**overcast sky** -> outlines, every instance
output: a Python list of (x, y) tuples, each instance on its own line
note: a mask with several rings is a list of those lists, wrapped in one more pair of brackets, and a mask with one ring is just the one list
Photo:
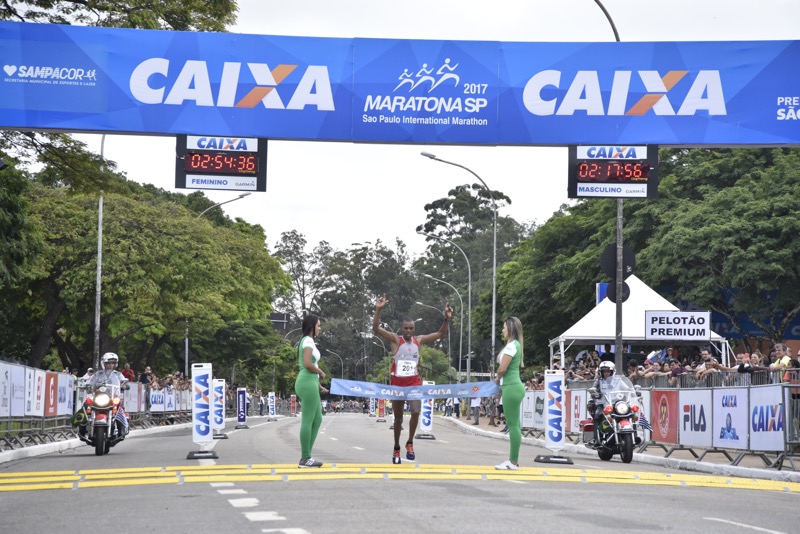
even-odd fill
[[(269, 141), (267, 193), (255, 193), (222, 207), (227, 214), (264, 227), (271, 251), (283, 232), (294, 229), (305, 235), (311, 248), (323, 239), (338, 249), (349, 248), (352, 243), (380, 240), (391, 247), (397, 237), (404, 241), (414, 255), (425, 250), (424, 238), (415, 234), (415, 227), (425, 221), (424, 204), (443, 197), (454, 186), (475, 181), (466, 171), (423, 158), (419, 153), (424, 150), (468, 167), (482, 177), (489, 187), (509, 195), (513, 204), (499, 211), (521, 222), (545, 222), (567, 199), (566, 148), (425, 146), (421, 145), (367, 145), (346, 143)], [(230, 30), (236, 33), (352, 38), (356, 37), (451, 40), (606, 42), (614, 40), (612, 29), (594, 0), (495, 0), (489, 3), (458, 0), (407, 0), (401, 3), (381, 0), (239, 0), (239, 23)], [(800, 40), (800, 0), (603, 0), (617, 27), (622, 41), (673, 41)], [(130, 179), (174, 191), (175, 138), (106, 135), (104, 155), (117, 163)], [(236, 191), (205, 191), (209, 198), (218, 203), (238, 196)], [(93, 151), (100, 152), (100, 135), (80, 135)], [(399, 202), (404, 204), (404, 217), (392, 216)]]

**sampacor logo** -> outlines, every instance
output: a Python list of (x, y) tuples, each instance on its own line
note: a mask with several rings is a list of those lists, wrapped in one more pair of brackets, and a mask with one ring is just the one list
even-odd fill
[[(666, 116), (690, 116), (702, 111), (712, 115), (727, 115), (726, 107), (719, 70), (702, 70), (689, 77), (689, 71), (670, 71), (662, 76), (656, 71), (635, 71), (647, 93), (631, 106), (627, 107), (633, 71), (615, 71), (611, 87), (601, 87), (598, 71), (578, 71), (570, 82), (562, 99), (546, 99), (542, 94), (547, 87), (562, 88), (562, 72), (555, 70), (544, 70), (532, 76), (525, 86), (523, 93), (523, 103), (530, 113), (541, 116), (556, 115), (572, 115), (579, 110), (590, 116), (641, 116), (652, 110), (655, 115)], [(668, 93), (679, 84), (691, 84), (682, 102), (671, 102)], [(607, 106), (603, 99), (603, 91), (608, 94)], [(673, 104), (679, 105), (676, 113)]]
[(96, 81), (96, 69), (86, 69), (74, 67), (53, 66), (20, 66), (4, 64), (3, 70), (7, 76), (15, 76), (19, 78), (34, 79), (64, 80), (81, 81)]
[[(299, 71), (297, 65), (281, 64), (272, 69), (265, 63), (247, 63), (246, 68), (250, 76), (244, 74), (243, 63), (223, 62), (219, 83), (212, 86), (207, 61), (190, 60), (176, 67), (170, 65), (170, 60), (163, 58), (150, 58), (140, 63), (132, 72), (129, 84), (131, 93), (135, 99), (144, 104), (182, 105), (187, 101), (193, 101), (197, 106), (220, 107), (254, 108), (260, 103), (267, 109), (292, 109), (301, 110), (310, 105), (321, 111), (335, 111), (330, 80), (327, 66), (310, 65)], [(294, 78), (300, 76), (294, 91), (281, 91), (280, 84), (290, 75)], [(247, 93), (237, 100), (238, 89), (254, 85)], [(212, 66), (211, 71), (218, 72), (220, 66)], [(173, 75), (177, 69), (177, 78)], [(288, 97), (288, 104), (283, 103)]]

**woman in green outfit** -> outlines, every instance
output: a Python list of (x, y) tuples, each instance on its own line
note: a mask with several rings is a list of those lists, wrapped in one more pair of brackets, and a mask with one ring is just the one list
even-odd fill
[(314, 341), (314, 337), (320, 333), (320, 322), (318, 317), (310, 314), (303, 319), (302, 326), (303, 336), (298, 345), (298, 356), (299, 372), (295, 382), (295, 390), (301, 401), (301, 425), (300, 432), (301, 458), (297, 467), (304, 468), (320, 468), (323, 464), (311, 456), (312, 451), (322, 420), (320, 392), (327, 393), (327, 389), (320, 385), (320, 380), (325, 378), (325, 374), (317, 365), (320, 359), (320, 353)]
[(518, 458), (522, 437), (520, 415), (521, 404), (525, 394), (525, 389), (520, 377), (520, 369), (524, 367), (523, 358), (523, 335), (521, 321), (515, 317), (510, 317), (504, 322), (503, 335), (508, 342), (497, 357), (499, 365), (495, 381), (501, 387), (502, 400), (508, 431), (510, 446), (509, 459), (494, 467), (499, 470), (519, 470)]

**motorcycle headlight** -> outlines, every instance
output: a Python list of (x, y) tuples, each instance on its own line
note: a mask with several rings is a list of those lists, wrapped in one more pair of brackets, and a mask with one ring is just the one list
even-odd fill
[(629, 413), (630, 409), (629, 405), (625, 402), (617, 402), (615, 405), (614, 409), (616, 414), (621, 415), (626, 415)]
[(93, 402), (94, 406), (99, 407), (104, 407), (109, 405), (111, 399), (108, 394), (104, 393), (99, 393), (94, 397)]

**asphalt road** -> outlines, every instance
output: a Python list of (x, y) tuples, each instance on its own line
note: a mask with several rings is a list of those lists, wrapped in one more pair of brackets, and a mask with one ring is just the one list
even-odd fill
[(88, 446), (0, 464), (0, 532), (84, 532), (98, 530), (116, 532), (283, 532), (291, 534), (341, 532), (572, 532), (657, 531), (694, 533), (735, 532), (797, 532), (799, 483), (704, 475), (639, 463), (603, 462), (592, 456), (573, 456), (574, 465), (534, 463), (535, 456), (552, 454), (545, 449), (523, 444), (518, 472), (498, 472), (492, 467), (508, 456), (508, 441), (470, 434), (457, 422), (436, 417), (432, 439), (415, 439), (417, 460), (391, 465), (392, 434), (388, 424), (360, 414), (330, 414), (325, 416), (313, 454), (326, 465), (321, 469), (297, 469), (299, 418), (288, 418), (270, 422), (258, 417), (249, 420), (249, 429), (235, 430), (229, 422), (226, 439), (215, 440), (210, 446), (218, 459), (186, 459), (188, 453), (199, 450), (186, 426), (155, 433), (134, 434), (100, 458)]

